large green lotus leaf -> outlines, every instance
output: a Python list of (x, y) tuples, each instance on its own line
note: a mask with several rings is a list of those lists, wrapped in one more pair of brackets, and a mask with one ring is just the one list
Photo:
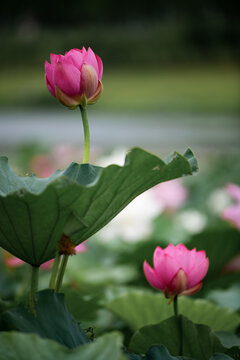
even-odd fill
[[(199, 360), (209, 360), (214, 353), (223, 353), (226, 351), (217, 337), (208, 326), (195, 324), (183, 316), (181, 315), (177, 317), (174, 316), (159, 323), (154, 325), (148, 325), (143, 327), (134, 334), (129, 345), (131, 351), (139, 353), (145, 353), (151, 345), (161, 344), (167, 347), (168, 351), (174, 356), (182, 355)], [(180, 341), (180, 336), (182, 339), (182, 345)]]
[(25, 334), (17, 332), (2, 332), (0, 335), (0, 360), (24, 360), (28, 359), (35, 360), (51, 360), (55, 359), (60, 360), (123, 360), (127, 358), (122, 354), (121, 347), (121, 334), (115, 333), (107, 334), (98, 338), (95, 342), (83, 345), (73, 350), (67, 348), (54, 341), (47, 339), (43, 339), (34, 334)]
[(0, 157), (0, 245), (5, 249), (29, 264), (37, 266), (54, 257), (60, 237), (64, 233), (70, 236), (76, 245), (87, 239), (105, 225), (115, 216), (132, 200), (140, 194), (158, 183), (190, 174), (197, 170), (197, 163), (191, 151), (187, 150), (183, 156), (177, 153), (172, 154), (165, 161), (139, 148), (135, 148), (128, 153), (123, 167), (112, 165), (105, 168), (101, 168), (88, 164), (80, 164), (73, 163), (64, 171), (57, 171), (50, 177), (46, 179), (40, 179), (34, 176), (28, 177), (19, 177), (10, 168), (6, 158)]
[(0, 329), (5, 331), (6, 329), (10, 331), (15, 330), (27, 333), (35, 333), (42, 337), (54, 340), (70, 348), (74, 348), (78, 346), (90, 342), (85, 332), (77, 321), (72, 317), (67, 308), (64, 301), (64, 294), (60, 293), (56, 293), (52, 290), (44, 290), (37, 293), (37, 300), (34, 314), (22, 305), (19, 305), (15, 308), (7, 311), (2, 314), (0, 318)]
[[(133, 331), (135, 331), (143, 326), (151, 324), (155, 324), (173, 315), (173, 304), (169, 305), (167, 300), (163, 295), (144, 290), (129, 290), (112, 296), (104, 302), (106, 308), (114, 313), (118, 317), (124, 321)], [(240, 323), (240, 316), (230, 309), (217, 306), (208, 301), (200, 299), (192, 299), (188, 297), (179, 297), (178, 301), (179, 307), (179, 313), (184, 315), (194, 322), (204, 324), (209, 326), (216, 331), (234, 331)]]

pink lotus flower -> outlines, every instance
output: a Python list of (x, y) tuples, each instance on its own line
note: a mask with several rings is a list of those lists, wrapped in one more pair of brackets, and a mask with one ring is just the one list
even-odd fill
[(226, 189), (229, 195), (235, 200), (235, 204), (229, 207), (222, 212), (221, 217), (226, 220), (230, 221), (236, 228), (240, 230), (240, 186), (237, 185), (232, 183), (228, 183), (230, 184), (227, 184)]
[(156, 186), (152, 189), (157, 200), (162, 204), (163, 208), (166, 212), (173, 212), (175, 211), (182, 206), (183, 206), (186, 201), (188, 195), (188, 191), (187, 190), (179, 179), (175, 179), (170, 181), (164, 182)]
[(73, 109), (80, 105), (85, 106), (88, 104), (94, 104), (101, 94), (103, 89), (101, 81), (102, 77), (103, 67), (100, 57), (93, 52), (89, 46), (87, 51), (84, 47), (81, 49), (72, 49), (63, 55), (51, 54), (51, 63), (45, 62), (45, 78), (47, 87), (50, 93), (60, 101), (64, 105), (72, 109)]
[(145, 260), (144, 265), (144, 271), (146, 278), (150, 285), (160, 290), (162, 290), (167, 298), (173, 298), (177, 295), (190, 295), (194, 294), (200, 290), (202, 286), (202, 280), (205, 276), (208, 270), (209, 265), (209, 261), (204, 251), (189, 250), (182, 244), (175, 246), (171, 244), (166, 248), (162, 250), (159, 246), (155, 249), (153, 257), (153, 269)]

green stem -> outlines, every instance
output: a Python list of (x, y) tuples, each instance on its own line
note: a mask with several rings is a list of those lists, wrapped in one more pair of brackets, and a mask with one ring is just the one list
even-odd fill
[(177, 316), (178, 316), (178, 304), (177, 299), (178, 301), (178, 296), (175, 296), (173, 301), (174, 305), (174, 315)]
[(178, 296), (175, 296), (174, 299), (174, 314), (177, 318), (180, 339), (179, 340), (179, 356), (182, 356), (183, 354), (183, 341), (182, 324), (182, 320), (181, 316), (178, 316)]
[(39, 266), (31, 266), (31, 278), (30, 295), (30, 300), (29, 298), (30, 304), (30, 309), (34, 314), (35, 310), (35, 307), (37, 299), (36, 297), (36, 293), (38, 289), (39, 268)]
[(89, 162), (90, 146), (90, 137), (89, 126), (87, 116), (86, 108), (80, 105), (80, 109), (83, 123), (84, 133), (84, 152), (83, 163), (87, 163)]
[(52, 269), (50, 283), (49, 282), (49, 287), (50, 289), (54, 289), (55, 287), (56, 279), (57, 275), (60, 262), (60, 256), (59, 252), (57, 252), (54, 262)]
[(64, 275), (64, 274), (67, 264), (69, 256), (70, 255), (64, 254), (62, 258), (60, 267), (56, 283), (55, 291), (58, 292), (59, 292), (61, 288)]

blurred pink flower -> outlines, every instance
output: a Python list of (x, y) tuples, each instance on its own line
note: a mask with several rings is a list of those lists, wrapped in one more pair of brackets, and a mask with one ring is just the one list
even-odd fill
[(4, 262), (6, 266), (11, 267), (17, 267), (22, 265), (26, 263), (25, 262), (18, 258), (14, 256), (11, 256), (9, 253), (9, 256), (5, 256), (4, 258)]
[(70, 144), (64, 143), (66, 144), (60, 144), (54, 147), (51, 155), (53, 163), (58, 164), (56, 165), (60, 168), (66, 167), (65, 166), (76, 159), (77, 161), (80, 157), (81, 153), (78, 148), (73, 146)]
[(41, 268), (45, 270), (49, 270), (51, 267), (54, 261), (54, 259), (52, 259), (46, 262), (41, 265)]
[(150, 285), (160, 290), (162, 290), (167, 298), (173, 298), (177, 295), (190, 295), (194, 294), (200, 290), (202, 286), (202, 280), (205, 276), (208, 270), (209, 265), (209, 261), (206, 257), (205, 251), (188, 250), (182, 243), (176, 246), (170, 244), (167, 248), (163, 249), (159, 246), (155, 249), (153, 257), (153, 269), (145, 260), (144, 265), (144, 271), (146, 278)]
[(46, 155), (36, 155), (31, 159), (31, 163), (30, 165), (33, 172), (37, 176), (43, 178), (49, 177), (57, 168), (52, 162), (52, 160), (50, 156)]
[[(10, 267), (17, 267), (25, 264), (25, 262), (20, 259), (16, 257), (11, 255), (10, 253), (4, 252), (4, 262), (5, 266)], [(76, 254), (86, 252), (87, 250), (87, 246), (85, 245), (85, 241), (75, 247), (75, 250)], [(45, 270), (49, 270), (51, 268), (52, 264), (54, 261), (54, 259), (52, 259), (46, 262), (41, 265), (41, 268)]]
[(237, 185), (232, 183), (228, 183), (226, 186), (226, 189), (229, 195), (233, 197), (232, 198), (236, 200), (236, 202), (240, 203), (240, 186)]
[(226, 189), (229, 195), (235, 200), (235, 204), (232, 205), (227, 208), (221, 213), (221, 217), (226, 220), (227, 220), (233, 224), (236, 228), (240, 230), (240, 186), (237, 185), (232, 183), (230, 183), (226, 185)]
[(227, 263), (222, 270), (223, 273), (236, 272), (240, 272), (240, 254), (238, 254)]
[(50, 93), (60, 101), (64, 105), (72, 109), (73, 109), (80, 105), (84, 106), (95, 103), (101, 94), (103, 89), (101, 81), (103, 70), (103, 65), (99, 56), (94, 53), (90, 47), (86, 50), (84, 47), (81, 49), (72, 49), (63, 55), (51, 54), (51, 62), (49, 63), (45, 60), (45, 78), (47, 87)]
[(187, 190), (179, 179), (175, 179), (170, 181), (164, 182), (156, 186), (152, 189), (153, 190), (157, 200), (161, 202), (164, 210), (167, 212), (173, 212), (175, 211), (182, 206), (183, 206), (186, 201), (188, 195), (188, 191)]
[(86, 252), (88, 249), (86, 245), (85, 244), (86, 241), (83, 242), (75, 247), (76, 254)]
[(48, 177), (57, 169), (62, 169), (66, 167), (71, 162), (77, 160), (81, 157), (80, 151), (76, 148), (69, 144), (62, 144), (54, 147), (50, 155), (44, 155), (40, 154), (32, 157), (30, 166), (34, 174), (35, 174), (39, 177), (43, 178)]

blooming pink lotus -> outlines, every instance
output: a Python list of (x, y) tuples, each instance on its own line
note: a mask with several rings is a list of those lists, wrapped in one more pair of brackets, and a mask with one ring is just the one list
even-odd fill
[(234, 204), (223, 211), (221, 215), (223, 219), (230, 221), (236, 228), (240, 230), (240, 186), (237, 185), (232, 183), (228, 183), (230, 184), (227, 184), (226, 189), (229, 195), (235, 200), (235, 204)]
[(153, 257), (153, 269), (145, 260), (144, 265), (144, 271), (146, 278), (151, 285), (156, 288), (163, 291), (167, 298), (173, 298), (177, 295), (190, 295), (194, 294), (200, 290), (202, 286), (202, 280), (205, 276), (208, 270), (209, 265), (209, 261), (204, 251), (195, 251), (197, 249), (189, 250), (182, 244), (175, 246), (170, 243), (167, 248), (163, 249), (159, 246), (155, 249)]
[(103, 65), (100, 57), (93, 52), (89, 46), (87, 51), (84, 47), (81, 49), (72, 49), (63, 55), (51, 54), (51, 63), (45, 62), (45, 74), (46, 84), (49, 91), (56, 98), (64, 105), (72, 109), (73, 109), (80, 105), (85, 106), (88, 104), (94, 104), (101, 94), (103, 89), (101, 81), (103, 70)]

